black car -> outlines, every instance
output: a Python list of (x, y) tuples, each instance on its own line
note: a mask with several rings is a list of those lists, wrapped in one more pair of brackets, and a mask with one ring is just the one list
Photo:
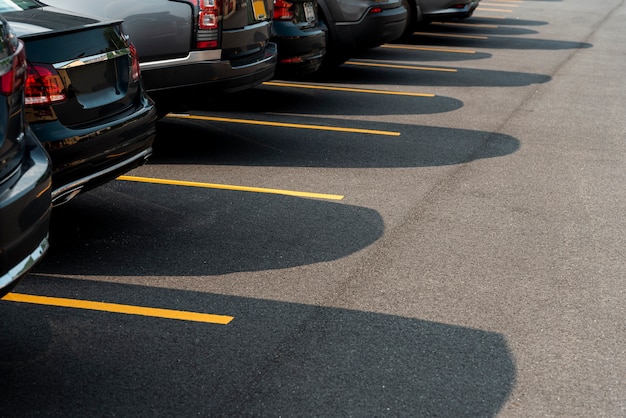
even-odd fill
[(146, 87), (150, 96), (155, 100), (161, 117), (171, 110), (186, 110), (193, 96), (203, 97), (217, 93), (244, 90), (258, 85), (274, 76), (277, 59), (276, 43), (270, 42), (273, 4), (271, 0), (61, 0), (42, 0), (46, 4), (84, 14), (123, 20), (123, 29), (137, 48)]
[(49, 153), (52, 163), (52, 194), (53, 204), (63, 203), (80, 193), (110, 180), (144, 163), (151, 154), (156, 130), (156, 109), (143, 88), (137, 52), (122, 31), (121, 22), (75, 15), (71, 12), (44, 6), (40, 1), (22, 0), (18, 2), (0, 3), (0, 11), (25, 44), (27, 57), (27, 80), (25, 86), (26, 116), (31, 128)]
[(0, 223), (0, 297), (8, 293), (11, 289), (45, 253), (48, 247), (48, 231), (51, 209), (51, 176), (50, 163), (46, 152), (26, 124), (24, 114), (24, 86), (26, 78), (26, 58), (24, 45), (11, 30), (6, 20), (0, 16)]
[(301, 76), (315, 72), (320, 68), (325, 54), (326, 40), (326, 27), (318, 20), (318, 7), (317, 0), (274, 0), (274, 7), (272, 31), (272, 41), (278, 45), (278, 56), (277, 75), (285, 76)]

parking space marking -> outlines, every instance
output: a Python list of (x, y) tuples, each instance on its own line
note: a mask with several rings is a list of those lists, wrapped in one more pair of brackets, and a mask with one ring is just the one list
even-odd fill
[(72, 299), (14, 293), (9, 293), (1, 300), (24, 303), (89, 310), (123, 314), (153, 317), (169, 319), (225, 325), (229, 324), (234, 318), (233, 316), (200, 313), (187, 311), (182, 311), (159, 308), (142, 307), (136, 306), (111, 303)]
[(512, 7), (514, 8), (519, 7), (519, 4), (511, 3), (513, 2), (506, 3), (486, 2), (482, 4), (485, 5), (495, 7)]
[(243, 119), (217, 117), (171, 113), (166, 116), (169, 118), (174, 118), (207, 121), (245, 124), (266, 126), (316, 130), (331, 131), (349, 133), (354, 133), (378, 135), (391, 136), (400, 136), (400, 132), (375, 130), (352, 128), (345, 128), (330, 126), (320, 125), (300, 124), (277, 122)]
[(165, 179), (141, 177), (124, 175), (117, 178), (117, 180), (155, 184), (205, 188), (259, 193), (284, 195), (297, 197), (312, 198), (330, 200), (344, 200), (344, 195), (317, 193), (265, 188), (221, 184), (185, 181)]
[(419, 51), (438, 52), (453, 53), (472, 54), (476, 54), (476, 51), (472, 50), (455, 49), (451, 49), (438, 47), (427, 47), (423, 46), (403, 45), (385, 44), (380, 46), (381, 48), (398, 49), (412, 50)]
[(365, 93), (372, 94), (395, 95), (419, 97), (435, 97), (435, 94), (425, 93), (420, 93), (402, 92), (386, 90), (364, 89), (319, 85), (315, 85), (295, 83), (288, 83), (271, 81), (262, 83), (269, 86), (290, 87), (308, 89), (348, 92)]
[(490, 39), (486, 36), (478, 35), (463, 35), (449, 34), (434, 32), (414, 32), (413, 35), (418, 35), (436, 37), (458, 38), (463, 39), (485, 40)]
[(503, 12), (504, 13), (512, 13), (513, 11), (514, 10), (502, 9), (494, 9), (486, 8), (482, 7), (481, 10), (482, 11)]
[(344, 64), (348, 65), (361, 66), (376, 67), (398, 69), (406, 69), (422, 71), (429, 71), (444, 72), (455, 73), (459, 71), (457, 69), (436, 67), (427, 67), (407, 65), (402, 65), (382, 63), (378, 63), (359, 61), (348, 61)]
[(431, 25), (436, 26), (441, 26), (446, 27), (444, 26), (466, 27), (481, 28), (496, 29), (500, 26), (497, 25), (469, 23), (447, 22), (431, 22)]

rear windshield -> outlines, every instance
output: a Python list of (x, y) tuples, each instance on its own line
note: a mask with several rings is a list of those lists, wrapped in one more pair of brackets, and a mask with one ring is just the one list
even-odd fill
[(34, 0), (0, 0), (0, 13), (16, 11), (25, 10), (44, 6), (42, 4)]

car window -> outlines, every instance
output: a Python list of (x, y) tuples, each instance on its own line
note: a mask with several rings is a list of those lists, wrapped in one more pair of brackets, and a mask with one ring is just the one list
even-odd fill
[(24, 10), (35, 8), (43, 6), (42, 4), (34, 0), (0, 0), (0, 13), (15, 11)]

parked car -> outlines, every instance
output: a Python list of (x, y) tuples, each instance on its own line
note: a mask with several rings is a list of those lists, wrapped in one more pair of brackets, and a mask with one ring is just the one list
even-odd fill
[(85, 14), (123, 20), (123, 29), (138, 50), (145, 85), (149, 94), (156, 102), (161, 116), (172, 110), (185, 110), (190, 96), (200, 96), (214, 92), (227, 92), (243, 90), (257, 85), (272, 78), (276, 69), (277, 48), (275, 43), (270, 42), (273, 7), (272, 0), (135, 0), (43, 0), (46, 4)]
[(409, 34), (417, 30), (419, 26), (435, 21), (443, 22), (464, 19), (470, 17), (478, 6), (480, 0), (402, 0), (409, 13), (405, 33)]
[(317, 0), (274, 0), (274, 8), (272, 30), (272, 39), (278, 46), (278, 62), (277, 71), (278, 75), (295, 76), (303, 76), (317, 71), (320, 67), (325, 54), (326, 42), (326, 28), (318, 19), (318, 7)]
[(25, 100), (27, 121), (38, 139), (43, 143), (52, 160), (52, 204), (60, 204), (83, 192), (110, 180), (145, 162), (152, 152), (152, 143), (155, 137), (156, 109), (143, 89), (137, 53), (122, 32), (120, 22), (75, 15), (70, 12), (43, 6), (40, 2), (33, 0), (0, 3), (0, 11), (25, 44), (27, 57), (27, 79), (25, 85)]
[(399, 0), (318, 0), (320, 19), (328, 29), (328, 36), (324, 61), (324, 66), (334, 66), (342, 63), (358, 51), (375, 47), (399, 38), (404, 32), (408, 11)]
[(24, 45), (12, 31), (5, 19), (0, 16), (0, 220), (0, 297), (6, 295), (13, 287), (45, 253), (48, 247), (48, 231), (51, 209), (51, 175), (50, 164), (47, 154), (25, 122), (24, 109), (24, 87), (26, 79), (26, 61)]

